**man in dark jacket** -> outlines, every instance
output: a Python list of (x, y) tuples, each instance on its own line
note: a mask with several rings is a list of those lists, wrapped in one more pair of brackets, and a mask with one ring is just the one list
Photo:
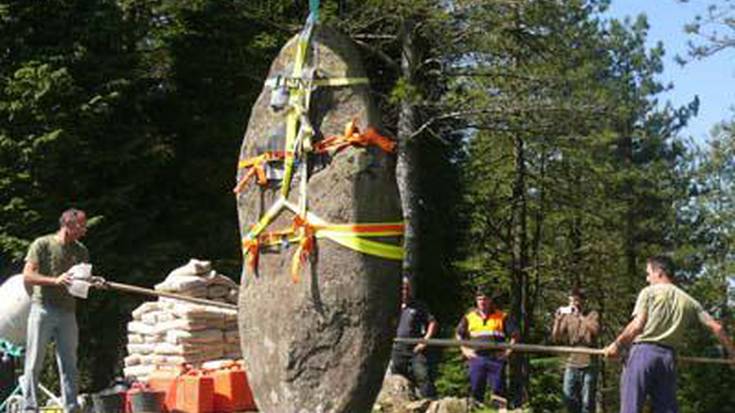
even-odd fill
[[(436, 390), (430, 372), (427, 356), (427, 349), (425, 344), (409, 344), (395, 343), (392, 352), (392, 373), (402, 375), (416, 383), (422, 397), (431, 398), (436, 397)], [(401, 338), (417, 338), (432, 339), (438, 330), (438, 323), (425, 304), (414, 299), (409, 278), (404, 277), (402, 284), (402, 297), (401, 314), (396, 337)]]

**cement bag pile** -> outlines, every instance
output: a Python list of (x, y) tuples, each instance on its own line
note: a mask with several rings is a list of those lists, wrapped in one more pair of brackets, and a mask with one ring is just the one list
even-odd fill
[(286, 146), (293, 136), (293, 127), (283, 127), (301, 104), (292, 102), (305, 90), (296, 90), (300, 79), (282, 79), (293, 76), (298, 36), (289, 41), (272, 64), (265, 86), (253, 107), (241, 150), (236, 190), (245, 259), (239, 309), (240, 332), (247, 375), (259, 409), (268, 412), (369, 412), (382, 382), (397, 318), (402, 249), (390, 259), (365, 250), (368, 245), (393, 252), (401, 246), (401, 234), (385, 233), (376, 238), (361, 238), (355, 227), (375, 229), (378, 223), (403, 223), (395, 177), (395, 154), (371, 144), (361, 146), (346, 144), (341, 150), (323, 151), (331, 136), (356, 135), (379, 129), (380, 117), (371, 100), (370, 89), (360, 57), (351, 39), (318, 25), (312, 34), (302, 76), (316, 77), (310, 99), (304, 99), (308, 110), (301, 118), (302, 130), (295, 136), (311, 134), (303, 123), (308, 122), (314, 138), (303, 142), (290, 186), (287, 180), (286, 159), (294, 149)]
[(25, 285), (22, 274), (18, 274), (11, 277), (0, 286), (0, 315), (0, 339), (19, 347), (25, 347), (27, 322), (31, 304), (31, 289)]
[[(181, 300), (163, 297), (155, 301), (145, 302), (133, 311), (132, 320), (128, 324), (128, 355), (124, 360), (124, 375), (145, 382), (153, 371), (162, 369), (179, 370), (183, 364), (197, 367), (206, 362), (223, 359), (238, 360), (241, 356), (236, 311), (210, 306), (191, 304)], [(156, 290), (224, 302), (230, 302), (237, 297), (237, 284), (228, 278), (212, 270), (210, 262), (195, 260), (191, 260), (188, 264), (171, 272), (162, 283), (155, 286)]]

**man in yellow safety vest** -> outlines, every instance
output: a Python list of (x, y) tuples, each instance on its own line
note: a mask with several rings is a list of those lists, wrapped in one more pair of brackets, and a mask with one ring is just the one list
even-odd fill
[[(515, 325), (506, 313), (497, 308), (495, 297), (483, 290), (478, 290), (475, 296), (477, 308), (473, 308), (464, 315), (457, 327), (456, 334), (458, 340), (479, 340), (497, 343), (508, 341), (512, 344), (518, 342), (520, 335)], [(512, 350), (500, 351), (496, 350), (476, 349), (468, 347), (461, 347), (462, 354), (467, 358), (472, 397), (477, 401), (483, 403), (486, 386), (490, 385), (494, 395), (502, 396), (504, 391), (504, 384), (503, 369)]]

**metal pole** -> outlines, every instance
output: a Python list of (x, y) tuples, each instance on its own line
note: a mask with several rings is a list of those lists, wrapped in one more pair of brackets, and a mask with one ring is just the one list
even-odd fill
[(166, 297), (203, 305), (213, 306), (233, 310), (237, 310), (237, 305), (226, 303), (205, 299), (186, 296), (185, 295), (168, 292), (160, 291), (109, 281), (105, 281), (100, 284), (102, 288), (107, 287), (107, 288), (130, 293), (137, 294), (159, 297)]
[[(478, 340), (433, 339), (394, 338), (395, 343), (410, 344), (416, 344), (423, 343), (429, 346), (448, 347), (457, 347), (461, 346), (479, 349), (508, 350), (523, 352), (552, 353), (569, 354), (583, 354), (599, 356), (604, 356), (604, 350), (585, 347), (555, 346), (528, 344), (495, 343)], [(678, 356), (677, 361), (688, 363), (719, 364), (726, 365), (735, 365), (735, 360), (731, 359), (725, 359), (698, 357)]]

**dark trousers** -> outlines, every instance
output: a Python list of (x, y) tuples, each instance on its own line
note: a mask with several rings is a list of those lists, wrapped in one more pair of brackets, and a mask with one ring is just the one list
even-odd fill
[(425, 398), (432, 398), (436, 397), (436, 390), (430, 372), (427, 358), (425, 352), (413, 353), (398, 352), (394, 351), (392, 354), (392, 373), (402, 375), (412, 381), (418, 388), (421, 396)]
[(679, 413), (676, 397), (676, 377), (675, 352), (669, 348), (653, 344), (638, 343), (633, 345), (621, 376), (621, 406), (620, 413), (640, 413), (647, 396), (650, 396), (654, 413)]
[(472, 397), (479, 402), (484, 402), (485, 391), (488, 384), (491, 388), (494, 395), (503, 396), (504, 390), (503, 369), (506, 361), (490, 356), (483, 356), (481, 355), (468, 360), (469, 373), (470, 379)]

